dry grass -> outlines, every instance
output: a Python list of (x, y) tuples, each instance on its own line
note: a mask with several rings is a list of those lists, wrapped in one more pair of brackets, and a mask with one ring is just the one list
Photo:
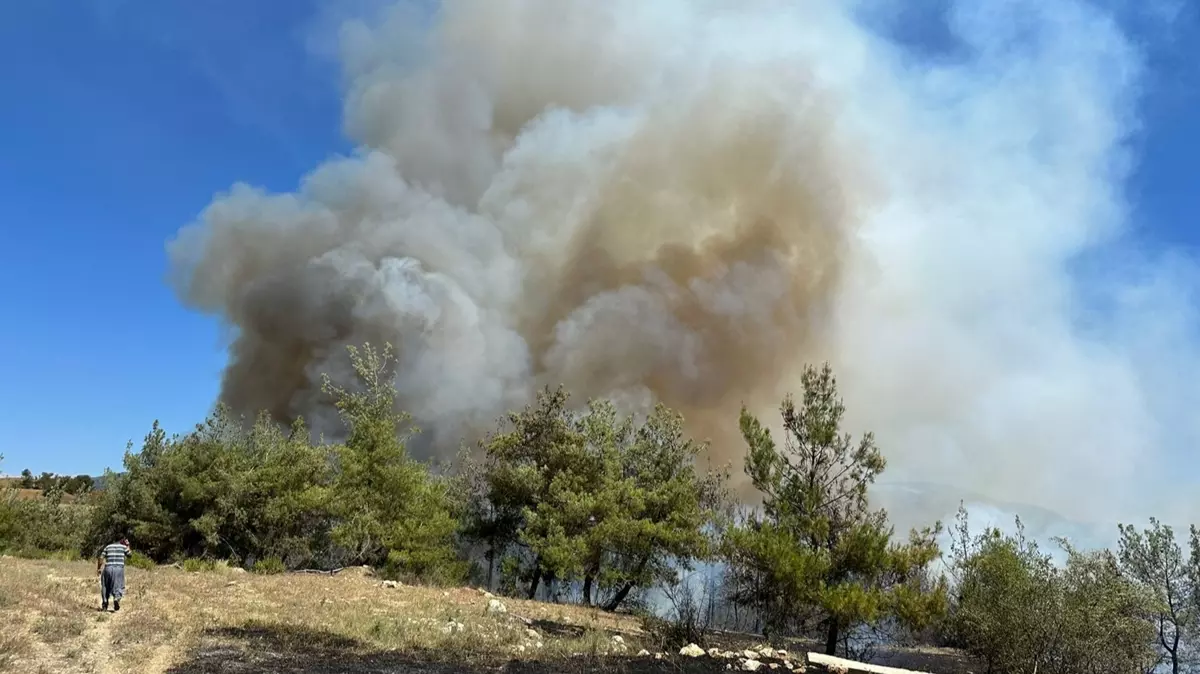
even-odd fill
[(349, 570), (335, 577), (319, 575), (258, 576), (229, 570), (193, 573), (167, 567), (145, 570), (127, 568), (127, 594), (119, 613), (98, 613), (99, 589), (92, 563), (1, 558), (0, 621), (8, 627), (0, 641), (0, 672), (192, 674), (219, 672), (319, 674), (337, 672), (427, 672), (455, 674), (495, 671), (534, 673), (569, 672), (724, 672), (726, 660), (635, 657), (640, 648), (654, 649), (635, 618), (579, 607), (503, 599), (508, 614), (489, 615), (489, 598), (479, 591), (465, 588), (449, 590), (408, 586), (389, 588), (362, 571)]
[[(488, 597), (472, 589), (445, 590), (410, 586), (387, 588), (364, 572), (351, 570), (334, 577), (318, 575), (261, 576), (225, 571), (190, 573), (165, 566), (148, 571), (127, 567), (127, 594), (119, 613), (98, 613), (99, 586), (92, 563), (4, 558), (0, 563), (0, 621), (12, 627), (0, 647), (0, 672), (196, 672), (213, 670), (217, 659), (237, 659), (251, 667), (240, 671), (327, 671), (283, 664), (289, 659), (318, 664), (323, 658), (342, 663), (339, 671), (357, 671), (346, 664), (360, 661), (368, 672), (380, 658), (417, 657), (424, 663), (466, 668), (511, 661), (534, 662), (637, 653), (640, 633), (636, 619), (583, 608), (504, 599), (508, 615), (488, 615)], [(626, 643), (623, 649), (611, 639), (618, 633)]]
[[(44, 497), (44, 492), (39, 489), (29, 489), (17, 488), (12, 490), (15, 497), (19, 500), (37, 500)], [(65, 493), (61, 495), (61, 503), (74, 503), (77, 499), (75, 495)]]
[(0, 636), (0, 671), (15, 671), (16, 660), (27, 653), (29, 648), (28, 641), (22, 634), (5, 634)]

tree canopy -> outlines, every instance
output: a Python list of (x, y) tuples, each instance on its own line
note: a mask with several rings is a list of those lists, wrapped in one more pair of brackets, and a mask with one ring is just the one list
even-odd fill
[(1156, 627), (1156, 638), (1160, 659), (1169, 666), (1173, 674), (1178, 674), (1188, 661), (1194, 659), (1187, 651), (1198, 624), (1198, 610), (1197, 581), (1200, 576), (1200, 543), (1195, 526), (1191, 530), (1191, 553), (1185, 558), (1172, 528), (1151, 517), (1149, 527), (1141, 532), (1131, 525), (1119, 525), (1118, 557), (1122, 568), (1128, 577), (1145, 589), (1152, 602), (1151, 611)]
[(189, 557), (229, 559), (248, 566), (262, 559), (280, 559), (287, 568), (331, 568), (352, 563), (376, 565), (393, 573), (459, 579), (465, 571), (454, 544), (458, 521), (445, 480), (431, 474), (427, 467), (412, 460), (406, 452), (407, 417), (393, 409), (395, 392), (389, 372), (392, 362), (390, 347), (380, 351), (368, 345), (349, 351), (356, 378), (351, 388), (342, 388), (327, 380), (324, 385), (346, 425), (347, 442), (333, 445), (314, 444), (302, 419), (285, 432), (265, 413), (248, 426), (223, 406), (186, 436), (169, 438), (156, 422), (138, 452), (126, 451), (124, 474), (112, 475), (93, 516), (89, 544), (95, 545), (127, 533), (142, 551), (158, 562)]

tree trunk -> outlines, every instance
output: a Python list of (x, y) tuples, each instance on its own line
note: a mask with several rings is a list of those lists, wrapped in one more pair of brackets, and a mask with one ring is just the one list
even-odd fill
[[(615, 611), (628, 595), (635, 585), (635, 581), (630, 581), (625, 584), (609, 602), (603, 607), (605, 611)], [(636, 577), (644, 570), (649, 561), (649, 556), (640, 561), (633, 575)]]
[(496, 550), (494, 542), (492, 542), (486, 555), (488, 563), (487, 590), (491, 591), (494, 587), (494, 582), (495, 554)]
[(603, 608), (606, 611), (615, 611), (628, 595), (635, 585), (631, 580), (625, 584), (617, 593)]
[(1173, 646), (1170, 651), (1172, 663), (1172, 674), (1179, 674), (1180, 666), (1179, 650), (1180, 640), (1180, 626), (1176, 620), (1174, 623)]
[(530, 588), (528, 599), (533, 601), (536, 597), (537, 591), (543, 574), (540, 564), (540, 555), (535, 561), (535, 566), (534, 573)]
[(825, 646), (825, 655), (835, 656), (839, 637), (839, 623), (837, 619), (832, 618), (828, 621), (828, 625)]

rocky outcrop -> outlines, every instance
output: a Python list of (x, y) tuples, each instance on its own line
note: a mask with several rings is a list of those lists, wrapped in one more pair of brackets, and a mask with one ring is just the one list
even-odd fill
[(708, 658), (731, 661), (723, 667), (727, 670), (757, 672), (769, 671), (806, 672), (810, 674), (926, 674), (918, 671), (868, 664), (815, 653), (794, 654), (767, 646), (737, 651), (726, 651), (716, 648), (705, 650), (695, 644), (688, 644), (679, 651), (680, 656), (691, 658)]

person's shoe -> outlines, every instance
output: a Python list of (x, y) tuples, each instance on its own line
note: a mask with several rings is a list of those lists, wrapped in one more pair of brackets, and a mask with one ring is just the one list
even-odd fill
[(118, 601), (114, 601), (114, 611), (119, 611), (120, 609), (120, 602)]

